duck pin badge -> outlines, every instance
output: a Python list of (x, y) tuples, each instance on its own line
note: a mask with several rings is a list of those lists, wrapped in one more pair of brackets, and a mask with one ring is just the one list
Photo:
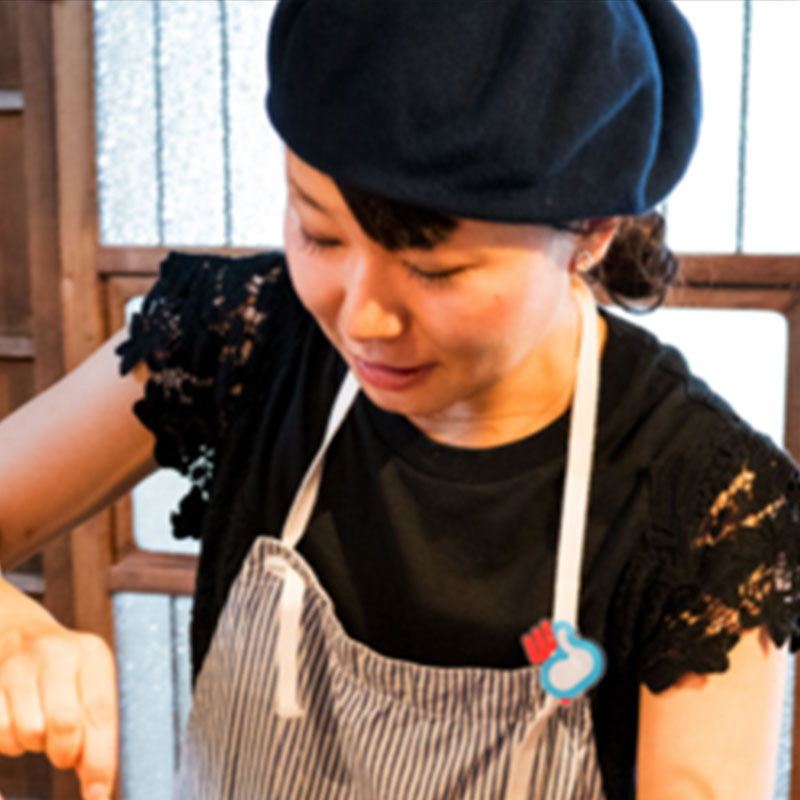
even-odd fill
[(564, 621), (552, 622), (544, 620), (523, 635), (521, 639), (523, 648), (530, 662), (541, 667), (541, 681), (544, 689), (565, 704), (587, 690), (602, 678), (605, 668), (605, 657), (601, 648), (592, 641), (578, 636), (571, 624)]

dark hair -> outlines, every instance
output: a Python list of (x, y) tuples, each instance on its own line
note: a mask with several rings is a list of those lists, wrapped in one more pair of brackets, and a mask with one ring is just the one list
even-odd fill
[[(674, 254), (664, 245), (665, 221), (661, 214), (654, 212), (645, 215), (624, 217), (604, 259), (587, 272), (590, 282), (601, 284), (612, 301), (628, 310), (638, 312), (653, 310), (662, 304), (668, 288), (678, 278), (678, 264)], [(387, 199), (337, 181), (337, 185), (351, 212), (367, 235), (391, 252), (407, 248), (430, 249), (447, 240), (459, 223), (457, 218), (447, 214)], [(552, 224), (556, 228), (579, 234), (588, 232), (592, 225), (591, 220)], [(652, 302), (644, 306), (629, 304), (627, 300), (638, 301), (654, 297)]]

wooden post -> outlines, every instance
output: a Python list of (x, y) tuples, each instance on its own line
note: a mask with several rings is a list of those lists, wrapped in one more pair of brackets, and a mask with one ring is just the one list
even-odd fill
[[(797, 295), (794, 304), (786, 311), (789, 327), (787, 405), (786, 403), (785, 441), (786, 447), (796, 460), (800, 461), (800, 295)], [(791, 767), (790, 800), (800, 800), (800, 669), (796, 669), (793, 689), (794, 700), (792, 734)]]
[[(25, 143), (25, 171), (28, 218), (28, 249), (34, 317), (33, 330), (36, 352), (34, 365), (36, 390), (40, 392), (93, 352), (106, 338), (102, 300), (104, 293), (94, 264), (98, 245), (94, 138), (92, 5), (88, 0), (65, 2), (31, 2), (20, 5)], [(49, 545), (44, 552), (45, 604), (64, 624), (101, 635), (112, 645), (112, 620), (108, 581), (112, 558), (111, 513), (108, 509)], [(79, 800), (78, 784), (73, 773), (54, 770), (52, 800)]]

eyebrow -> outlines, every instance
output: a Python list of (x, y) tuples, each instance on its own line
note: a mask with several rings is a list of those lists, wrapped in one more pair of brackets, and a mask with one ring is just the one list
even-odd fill
[(295, 182), (293, 178), (289, 177), (288, 180), (290, 184), (294, 189), (300, 198), (307, 204), (324, 214), (330, 215), (329, 211), (317, 201), (309, 195)]

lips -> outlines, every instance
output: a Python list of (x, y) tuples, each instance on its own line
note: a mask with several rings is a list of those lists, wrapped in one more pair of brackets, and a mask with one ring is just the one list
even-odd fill
[(397, 367), (369, 362), (356, 358), (355, 362), (358, 373), (365, 381), (379, 388), (393, 390), (405, 389), (424, 380), (435, 365), (430, 364), (413, 367)]
[(367, 361), (362, 359), (355, 359), (361, 364), (373, 369), (377, 369), (401, 373), (407, 373), (415, 371), (431, 365), (420, 365), (409, 367), (404, 367)]

